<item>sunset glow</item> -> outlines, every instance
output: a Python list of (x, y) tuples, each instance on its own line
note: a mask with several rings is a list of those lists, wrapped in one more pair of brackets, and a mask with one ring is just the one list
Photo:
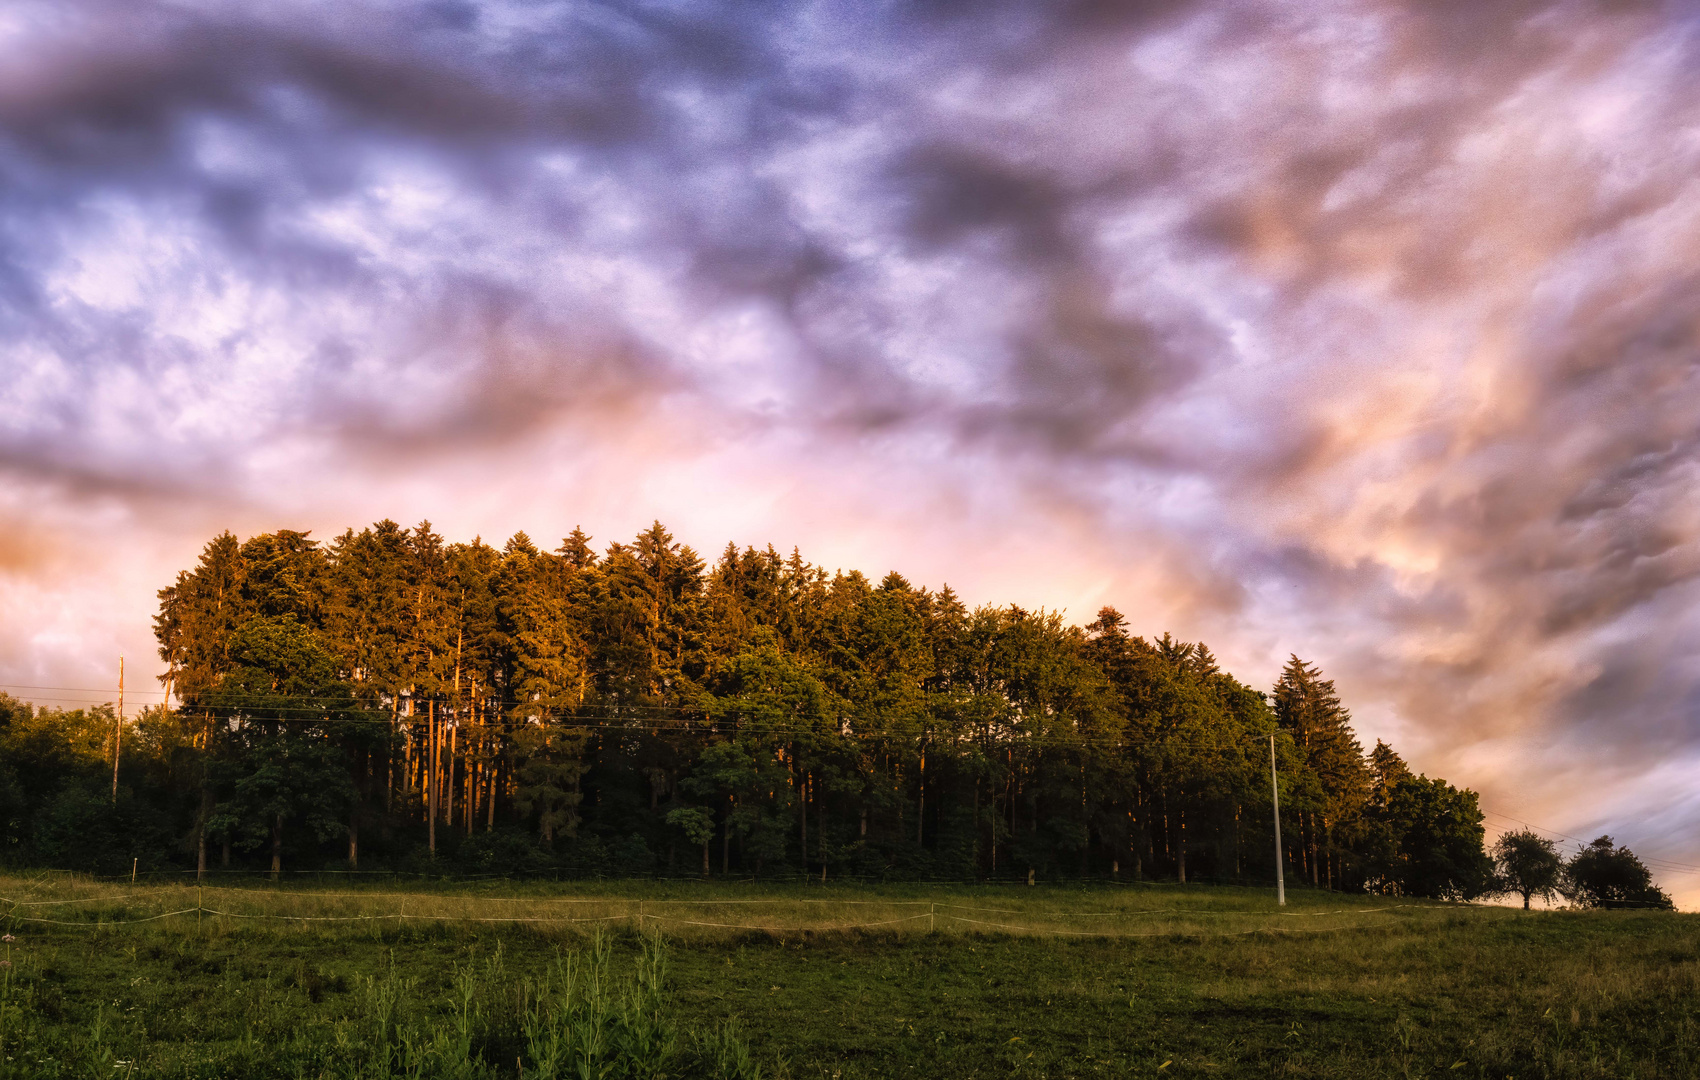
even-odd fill
[(1205, 641), (1233, 673), (1265, 689), (1295, 652), (1335, 679), (1365, 745), (1395, 740), (1412, 768), (1480, 791), (1491, 832), (1521, 820), (1586, 839), (1608, 832), (1644, 857), (1681, 908), (1700, 904), (1700, 502), (1700, 306), (1700, 41), (1687, 8), (1649, 3), (1402, 4), (1384, 0), (1281, 2), (542, 5), (522, 2), (22, 3), (0, 14), (0, 681), (39, 704), (110, 700), (123, 654), (131, 703), (157, 701), (156, 595), (215, 533), (303, 529), (320, 538), (384, 518), (497, 544), (522, 529), (548, 549), (579, 525), (603, 547), (657, 521), (709, 558), (729, 541), (958, 591), (965, 601), (1060, 609), (1075, 624), (1114, 604), (1135, 633)]

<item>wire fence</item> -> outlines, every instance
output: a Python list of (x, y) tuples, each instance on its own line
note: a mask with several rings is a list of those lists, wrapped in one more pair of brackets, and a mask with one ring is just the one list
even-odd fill
[[(719, 874), (709, 877), (694, 873), (619, 872), (601, 864), (563, 864), (477, 873), (437, 870), (378, 869), (372, 870), (333, 869), (273, 870), (263, 868), (147, 869), (92, 873), (80, 870), (44, 869), (33, 872), (63, 874), (112, 883), (159, 883), (265, 879), (273, 882), (320, 878), (357, 881), (382, 879), (444, 885), (499, 881), (545, 881), (559, 884), (602, 885), (614, 883), (679, 884), (708, 888), (734, 888), (746, 886), (917, 886), (1025, 888), (1034, 885), (1119, 889), (1181, 890), (1204, 885), (1219, 889), (1275, 889), (1276, 878), (1251, 875), (1213, 876), (1189, 882), (1095, 874), (1029, 879), (1026, 875), (909, 877), (838, 871), (825, 883), (817, 871), (762, 875)], [(1341, 895), (1338, 890), (1291, 879), (1286, 882), (1286, 891)]]
[(391, 926), (414, 924), (553, 927), (625, 926), (640, 932), (746, 932), (785, 935), (874, 930), (898, 933), (965, 933), (1092, 938), (1153, 937), (1228, 937), (1267, 933), (1321, 933), (1388, 924), (1397, 919), (1460, 911), (1510, 913), (1510, 909), (1424, 903), (1377, 903), (1294, 910), (1262, 910), (1244, 907), (1108, 907), (1091, 910), (1049, 907), (990, 906), (947, 899), (755, 898), (675, 898), (494, 896), (264, 890), (202, 885), (101, 895), (48, 898), (0, 898), (0, 921), (19, 928), (30, 924), (90, 929), (192, 919), (197, 925), (263, 924), (307, 927), (313, 924)]

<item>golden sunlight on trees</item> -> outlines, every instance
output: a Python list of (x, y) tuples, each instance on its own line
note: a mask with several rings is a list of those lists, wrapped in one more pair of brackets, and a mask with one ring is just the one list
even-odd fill
[[(1478, 896), (1496, 885), (1474, 794), (1413, 773), (1384, 743), (1364, 754), (1333, 681), (1295, 655), (1268, 695), (1225, 673), (1204, 643), (1135, 637), (1112, 607), (1079, 628), (1052, 612), (992, 606), (969, 610), (948, 587), (933, 591), (892, 572), (875, 583), (857, 571), (829, 573), (794, 553), (728, 547), (711, 566), (658, 524), (598, 555), (578, 529), (550, 553), (521, 532), (498, 548), (385, 521), (321, 545), (299, 531), (210, 540), (199, 563), (162, 591), (155, 625), (175, 706), (146, 714), (139, 750), (125, 759), (120, 807), (80, 793), (100, 769), (102, 718), (8, 706), (0, 799), (9, 850), (28, 859), (101, 866), (124, 858), (207, 868), (210, 856), (274, 873), (288, 865), (431, 862), (503, 872), (543, 866), (614, 872), (1051, 878), (1083, 875), (1255, 882), (1274, 878), (1268, 753), (1273, 738), (1286, 823), (1288, 873), (1320, 887), (1442, 897)], [(108, 835), (114, 813), (148, 825), (121, 842)]]

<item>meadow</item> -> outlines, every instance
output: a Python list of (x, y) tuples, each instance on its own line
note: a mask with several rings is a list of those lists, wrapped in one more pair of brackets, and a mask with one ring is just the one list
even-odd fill
[(682, 882), (361, 884), (336, 877), (134, 884), (55, 875), (0, 875), (6, 941), (0, 977), (0, 1077), (904, 1077), (1692, 1077), (1700, 1074), (1700, 917), (1657, 912), (1543, 912), (1295, 891), (1281, 910), (1266, 889), (1167, 885), (771, 885)]

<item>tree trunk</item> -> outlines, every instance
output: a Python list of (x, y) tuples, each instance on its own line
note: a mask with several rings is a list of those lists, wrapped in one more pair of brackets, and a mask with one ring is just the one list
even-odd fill
[(920, 755), (919, 763), (916, 844), (920, 846), (924, 845), (924, 824), (926, 800), (925, 795), (925, 775), (926, 757), (924, 751)]
[(197, 819), (197, 880), (204, 876), (207, 868), (207, 848), (206, 825), (214, 807), (213, 793), (210, 787), (203, 785), (200, 812)]
[(359, 844), (359, 809), (358, 804), (350, 812), (348, 831), (348, 864), (350, 870), (358, 870)]
[(447, 753), (443, 768), (443, 819), (445, 826), (452, 826), (454, 813), (455, 763), (457, 746), (458, 724), (449, 726), (449, 741)]
[(395, 770), (394, 737), (397, 733), (398, 721), (392, 700), (392, 738), (385, 750), (386, 766), (385, 793), (385, 806), (386, 814), (393, 812), (395, 785)]
[(1080, 877), (1085, 878), (1088, 872), (1091, 846), (1091, 815), (1089, 811), (1084, 762), (1084, 756), (1082, 756), (1080, 767), (1080, 787), (1083, 833), (1083, 845), (1080, 860)]
[(1186, 885), (1186, 856), (1187, 842), (1184, 810), (1177, 813), (1177, 834), (1176, 848), (1178, 871), (1178, 882)]
[(973, 816), (974, 828), (974, 847), (972, 853), (973, 864), (977, 874), (980, 866), (979, 862), (980, 816), (980, 780), (976, 775), (974, 787)]
[(710, 840), (704, 839), (702, 843), (702, 875), (705, 879), (709, 877), (711, 873), (710, 862)]
[[(1127, 839), (1127, 853), (1134, 863), (1134, 881), (1138, 881), (1146, 868), (1146, 832), (1146, 820), (1129, 809), (1127, 826), (1132, 834)], [(1138, 805), (1137, 796), (1133, 806)]]
[(272, 833), (272, 848), (271, 875), (274, 881), (278, 879), (281, 872), (282, 858), (282, 846), (284, 818), (281, 813), (276, 816)]
[(440, 739), (435, 717), (435, 697), (428, 702), (428, 743), (425, 758), (425, 797), (428, 826), (428, 850), (433, 857), (436, 853), (437, 793), (437, 773)]
[(410, 795), (413, 790), (414, 778), (414, 755), (415, 743), (413, 717), (413, 703), (409, 696), (406, 716), (410, 723), (403, 726), (403, 795)]
[(1240, 843), (1239, 832), (1240, 817), (1242, 808), (1236, 804), (1232, 837), (1233, 838), (1234, 868), (1234, 874), (1237, 881), (1241, 875)]

